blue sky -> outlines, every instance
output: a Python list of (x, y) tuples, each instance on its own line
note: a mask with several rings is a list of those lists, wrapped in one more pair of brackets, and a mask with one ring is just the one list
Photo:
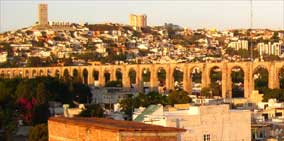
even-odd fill
[[(37, 21), (37, 3), (47, 3), (49, 10), (49, 21), (67, 21), (79, 23), (85, 22), (92, 23), (100, 23), (111, 22), (128, 24), (128, 16), (130, 13), (147, 14), (148, 18), (148, 25), (161, 25), (166, 22), (170, 22), (176, 24), (194, 29), (199, 28), (215, 28), (220, 29), (243, 28), (249, 28), (250, 24), (250, 0), (244, 0), (181, 0), (177, 1), (171, 0), (143, 0), (97, 0), (93, 1), (89, 0), (82, 1), (74, 0), (69, 1), (65, 0), (58, 1), (52, 0), (47, 0), (43, 1), (37, 0), (0, 0), (0, 20), (0, 32), (26, 27), (31, 25)], [(254, 28), (264, 28), (283, 29), (284, 25), (284, 17), (283, 4), (284, 0), (253, 0), (253, 24)]]

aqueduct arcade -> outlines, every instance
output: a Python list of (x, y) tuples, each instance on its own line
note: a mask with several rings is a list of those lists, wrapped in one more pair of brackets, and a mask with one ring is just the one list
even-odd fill
[[(131, 83), (135, 83), (136, 89), (141, 90), (145, 81), (148, 81), (150, 89), (154, 90), (158, 88), (162, 81), (164, 86), (168, 89), (174, 89), (174, 81), (175, 83), (174, 73), (177, 68), (181, 71), (183, 88), (185, 91), (192, 92), (192, 74), (197, 67), (201, 74), (201, 87), (207, 87), (211, 84), (210, 73), (213, 68), (219, 68), (221, 72), (221, 81), (222, 97), (232, 97), (232, 73), (235, 68), (240, 68), (244, 75), (243, 81), (244, 97), (249, 97), (254, 88), (255, 72), (258, 68), (263, 68), (267, 70), (268, 74), (268, 88), (279, 88), (280, 86), (279, 75), (284, 66), (284, 61), (276, 61), (274, 62), (229, 62), (207, 63), (192, 63), (170, 64), (134, 64), (112, 65), (101, 65), (79, 66), (50, 67), (41, 67), (19, 68), (0, 68), (0, 75), (7, 78), (20, 77), (32, 78), (38, 76), (43, 76), (62, 77), (65, 75), (82, 78), (82, 83), (93, 85), (95, 84), (101, 87), (105, 86), (106, 82), (114, 80), (122, 80), (122, 87), (131, 87)], [(165, 72), (165, 76), (160, 76), (161, 71)], [(148, 76), (146, 80), (144, 76)]]

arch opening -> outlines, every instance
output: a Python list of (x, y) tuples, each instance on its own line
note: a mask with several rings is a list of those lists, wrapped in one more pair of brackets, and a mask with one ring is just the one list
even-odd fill
[(253, 76), (254, 84), (254, 88), (255, 90), (259, 90), (260, 93), (262, 93), (264, 89), (268, 88), (268, 80), (269, 76), (267, 75), (269, 75), (268, 71), (265, 67), (261, 66), (257, 67), (254, 71)]
[[(244, 96), (244, 72), (242, 68), (238, 66), (234, 67), (233, 67), (231, 71), (231, 75), (232, 87), (232, 98), (243, 98)], [(227, 96), (228, 98), (228, 95)]]
[(55, 72), (55, 77), (58, 78), (60, 77), (60, 71), (56, 69)]
[(32, 73), (32, 78), (35, 78), (37, 76), (36, 71), (37, 70), (33, 70)]
[(122, 71), (119, 67), (117, 70), (116, 68), (115, 77), (116, 75), (116, 80), (118, 84), (116, 85), (122, 87), (122, 83), (123, 77)]
[(47, 72), (47, 76), (52, 76), (52, 74), (51, 70), (48, 69)]
[(128, 74), (130, 83), (130, 88), (135, 88), (136, 82), (136, 71), (132, 68), (131, 68)]
[(196, 67), (192, 68), (192, 69), (190, 73), (190, 79), (192, 83), (191, 82), (192, 94), (195, 95), (200, 96), (201, 92), (201, 85), (202, 73), (200, 68), (199, 67)]
[(95, 87), (99, 87), (99, 71), (98, 71), (95, 69), (94, 69), (92, 74), (93, 74), (94, 85)]
[(106, 85), (110, 80), (110, 77), (111, 75), (109, 71), (110, 70), (105, 70), (104, 75), (104, 80)]
[(44, 76), (44, 71), (42, 70), (41, 69), (39, 73), (41, 73), (38, 75), (43, 76)]
[(19, 72), (19, 77), (22, 78), (23, 78), (23, 71), (21, 69)]
[(278, 78), (279, 76), (279, 87), (280, 89), (284, 89), (284, 67), (282, 67), (279, 71)]
[(75, 81), (79, 81), (79, 73), (77, 69), (74, 69), (73, 72), (73, 78)]
[(151, 90), (149, 89), (150, 87), (150, 83), (151, 73), (149, 68), (144, 68), (142, 71), (142, 80), (143, 84), (142, 82), (143, 86), (143, 89), (145, 93), (147, 93)]
[(29, 71), (27, 69), (25, 72), (25, 77), (28, 78), (29, 78)]
[(64, 69), (63, 76), (65, 80), (69, 78), (70, 77), (68, 69)]
[(211, 68), (210, 73), (210, 85), (211, 93), (212, 95), (210, 96), (217, 96), (222, 97), (222, 72), (220, 67), (214, 66), (216, 67)]
[(83, 84), (88, 84), (88, 73), (87, 69), (83, 69), (83, 73), (82, 71), (83, 75), (82, 73), (83, 77)]
[(183, 90), (183, 76), (184, 74), (182, 69), (178, 67), (177, 66), (174, 70), (173, 74), (174, 80), (174, 86), (176, 90)]

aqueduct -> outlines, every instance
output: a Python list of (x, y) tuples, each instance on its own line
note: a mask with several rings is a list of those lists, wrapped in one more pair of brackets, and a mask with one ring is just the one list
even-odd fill
[(0, 73), (2, 76), (7, 78), (20, 77), (32, 78), (38, 76), (53, 76), (51, 77), (68, 75), (73, 76), (77, 76), (83, 78), (82, 82), (87, 84), (92, 85), (97, 81), (99, 86), (103, 87), (107, 81), (121, 79), (123, 87), (130, 87), (131, 80), (129, 76), (131, 72), (135, 72), (134, 74), (137, 89), (141, 89), (143, 86), (143, 81), (142, 74), (149, 70), (150, 79), (149, 81), (151, 89), (155, 90), (159, 85), (158, 73), (161, 69), (166, 72), (165, 81), (165, 87), (169, 89), (174, 89), (174, 78), (173, 74), (176, 68), (180, 68), (183, 73), (182, 79), (183, 85), (183, 89), (189, 92), (193, 91), (192, 90), (192, 81), (191, 74), (195, 68), (199, 68), (202, 73), (201, 79), (201, 83), (202, 87), (206, 87), (210, 85), (210, 72), (212, 68), (216, 67), (220, 68), (222, 75), (222, 97), (232, 97), (232, 79), (231, 77), (232, 69), (236, 67), (241, 68), (244, 73), (244, 97), (249, 97), (249, 96), (254, 88), (254, 73), (256, 69), (260, 67), (265, 68), (268, 72), (268, 88), (280, 88), (279, 78), (279, 74), (281, 70), (284, 66), (284, 61), (275, 61), (273, 62), (228, 62), (206, 63), (191, 63), (169, 64), (134, 64), (112, 65), (101, 65), (79, 66), (50, 67), (41, 67), (19, 68), (0, 68)]

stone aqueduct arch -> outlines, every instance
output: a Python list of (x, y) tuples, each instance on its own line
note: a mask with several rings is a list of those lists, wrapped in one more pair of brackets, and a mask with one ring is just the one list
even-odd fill
[(3, 76), (7, 78), (20, 77), (32, 78), (34, 71), (36, 76), (40, 76), (40, 74), (44, 76), (52, 75), (50, 76), (54, 77), (56, 76), (56, 71), (58, 71), (61, 78), (64, 74), (64, 71), (67, 70), (70, 76), (73, 76), (74, 69), (78, 71), (78, 77), (83, 78), (83, 70), (87, 70), (88, 74), (88, 84), (90, 85), (94, 84), (93, 70), (99, 71), (99, 86), (105, 86), (104, 77), (104, 72), (107, 70), (110, 74), (110, 80), (116, 80), (116, 70), (120, 69), (122, 73), (122, 85), (126, 87), (130, 86), (129, 72), (133, 69), (136, 73), (136, 87), (141, 90), (142, 84), (142, 74), (143, 69), (149, 69), (151, 74), (150, 85), (152, 89), (158, 88), (159, 83), (157, 73), (161, 67), (166, 71), (166, 78), (165, 87), (169, 89), (174, 89), (174, 79), (173, 75), (175, 67), (181, 68), (183, 72), (183, 86), (185, 91), (191, 92), (192, 86), (192, 81), (190, 76), (194, 68), (198, 67), (202, 73), (202, 78), (201, 82), (203, 87), (210, 86), (210, 70), (216, 66), (220, 68), (222, 73), (222, 97), (232, 97), (232, 84), (231, 75), (233, 67), (240, 67), (244, 72), (244, 97), (248, 97), (254, 88), (254, 83), (253, 74), (256, 69), (261, 66), (267, 69), (269, 74), (268, 87), (271, 88), (279, 88), (279, 78), (278, 76), (280, 71), (284, 66), (284, 61), (276, 61), (274, 62), (229, 62), (207, 63), (195, 63), (173, 64), (139, 64), (117, 65), (104, 65), (82, 66), (51, 67), (42, 67), (20, 68), (0, 68), (0, 76)]

